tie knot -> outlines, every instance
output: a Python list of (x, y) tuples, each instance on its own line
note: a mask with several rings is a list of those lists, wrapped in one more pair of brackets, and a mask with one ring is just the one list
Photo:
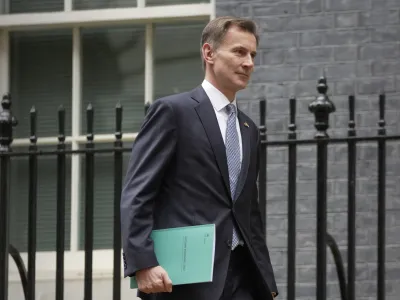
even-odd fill
[(229, 115), (236, 112), (235, 110), (235, 106), (233, 104), (229, 104), (226, 106), (226, 110)]

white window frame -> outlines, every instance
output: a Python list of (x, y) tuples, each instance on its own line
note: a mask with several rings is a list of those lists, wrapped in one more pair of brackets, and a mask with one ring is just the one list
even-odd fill
[[(215, 0), (201, 4), (187, 4), (146, 7), (145, 0), (137, 0), (137, 7), (129, 8), (104, 9), (72, 11), (72, 0), (64, 0), (64, 11), (58, 12), (40, 13), (0, 14), (0, 95), (10, 92), (10, 65), (9, 32), (36, 29), (67, 28), (72, 30), (73, 39), (72, 68), (72, 129), (71, 136), (67, 136), (65, 142), (71, 145), (73, 149), (78, 149), (80, 144), (86, 143), (86, 136), (81, 134), (81, 102), (82, 93), (81, 62), (82, 61), (80, 27), (116, 25), (137, 24), (144, 24), (146, 28), (145, 67), (145, 90), (144, 105), (152, 103), (154, 99), (153, 86), (154, 75), (153, 50), (153, 22), (158, 21), (180, 20), (184, 21), (193, 20), (207, 20), (215, 18)], [(73, 155), (71, 167), (71, 217), (70, 250), (64, 252), (65, 258), (65, 280), (83, 278), (84, 258), (84, 251), (78, 249), (79, 235), (79, 200), (81, 155)], [(113, 249), (93, 250), (93, 278), (112, 278), (113, 262)], [(55, 273), (56, 251), (44, 252), (37, 251), (36, 258), (37, 280), (54, 280)], [(106, 143), (113, 142), (115, 138), (112, 133), (95, 135), (94, 142), (99, 143)], [(18, 271), (14, 263), (10, 260), (9, 282), (20, 282)], [(58, 143), (57, 137), (38, 137), (37, 145), (54, 145)], [(22, 138), (13, 140), (13, 147), (25, 146), (30, 144), (29, 138)], [(122, 141), (131, 142), (136, 138), (137, 132), (123, 133)], [(27, 266), (27, 252), (21, 253), (23, 261)]]

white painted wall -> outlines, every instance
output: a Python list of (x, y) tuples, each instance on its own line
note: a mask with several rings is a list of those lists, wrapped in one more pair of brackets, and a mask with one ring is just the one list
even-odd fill
[[(112, 276), (108, 278), (97, 278), (93, 280), (93, 299), (98, 300), (112, 300)], [(65, 281), (64, 290), (65, 300), (82, 300), (84, 293), (84, 281), (81, 277), (76, 279), (66, 279)], [(36, 284), (36, 300), (55, 300), (55, 279), (52, 280), (46, 279), (44, 280), (38, 280)], [(14, 280), (10, 280), (8, 298), (10, 300), (24, 300), (24, 297), (21, 282)], [(121, 300), (139, 300), (140, 298), (136, 297), (137, 291), (129, 288), (129, 279), (122, 279), (121, 290)]]

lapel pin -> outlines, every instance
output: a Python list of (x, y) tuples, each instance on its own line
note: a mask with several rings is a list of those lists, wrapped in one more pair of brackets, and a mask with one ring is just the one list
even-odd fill
[(247, 122), (244, 122), (244, 124), (246, 127), (250, 127), (249, 126)]

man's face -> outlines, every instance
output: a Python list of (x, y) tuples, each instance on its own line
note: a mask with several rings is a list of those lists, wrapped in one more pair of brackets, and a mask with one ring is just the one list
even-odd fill
[(246, 87), (250, 78), (250, 76), (254, 69), (254, 60), (256, 53), (257, 44), (255, 36), (251, 33), (245, 31), (233, 25), (227, 32), (219, 47), (214, 52), (213, 59), (213, 70), (219, 84), (226, 89), (234, 93)]

